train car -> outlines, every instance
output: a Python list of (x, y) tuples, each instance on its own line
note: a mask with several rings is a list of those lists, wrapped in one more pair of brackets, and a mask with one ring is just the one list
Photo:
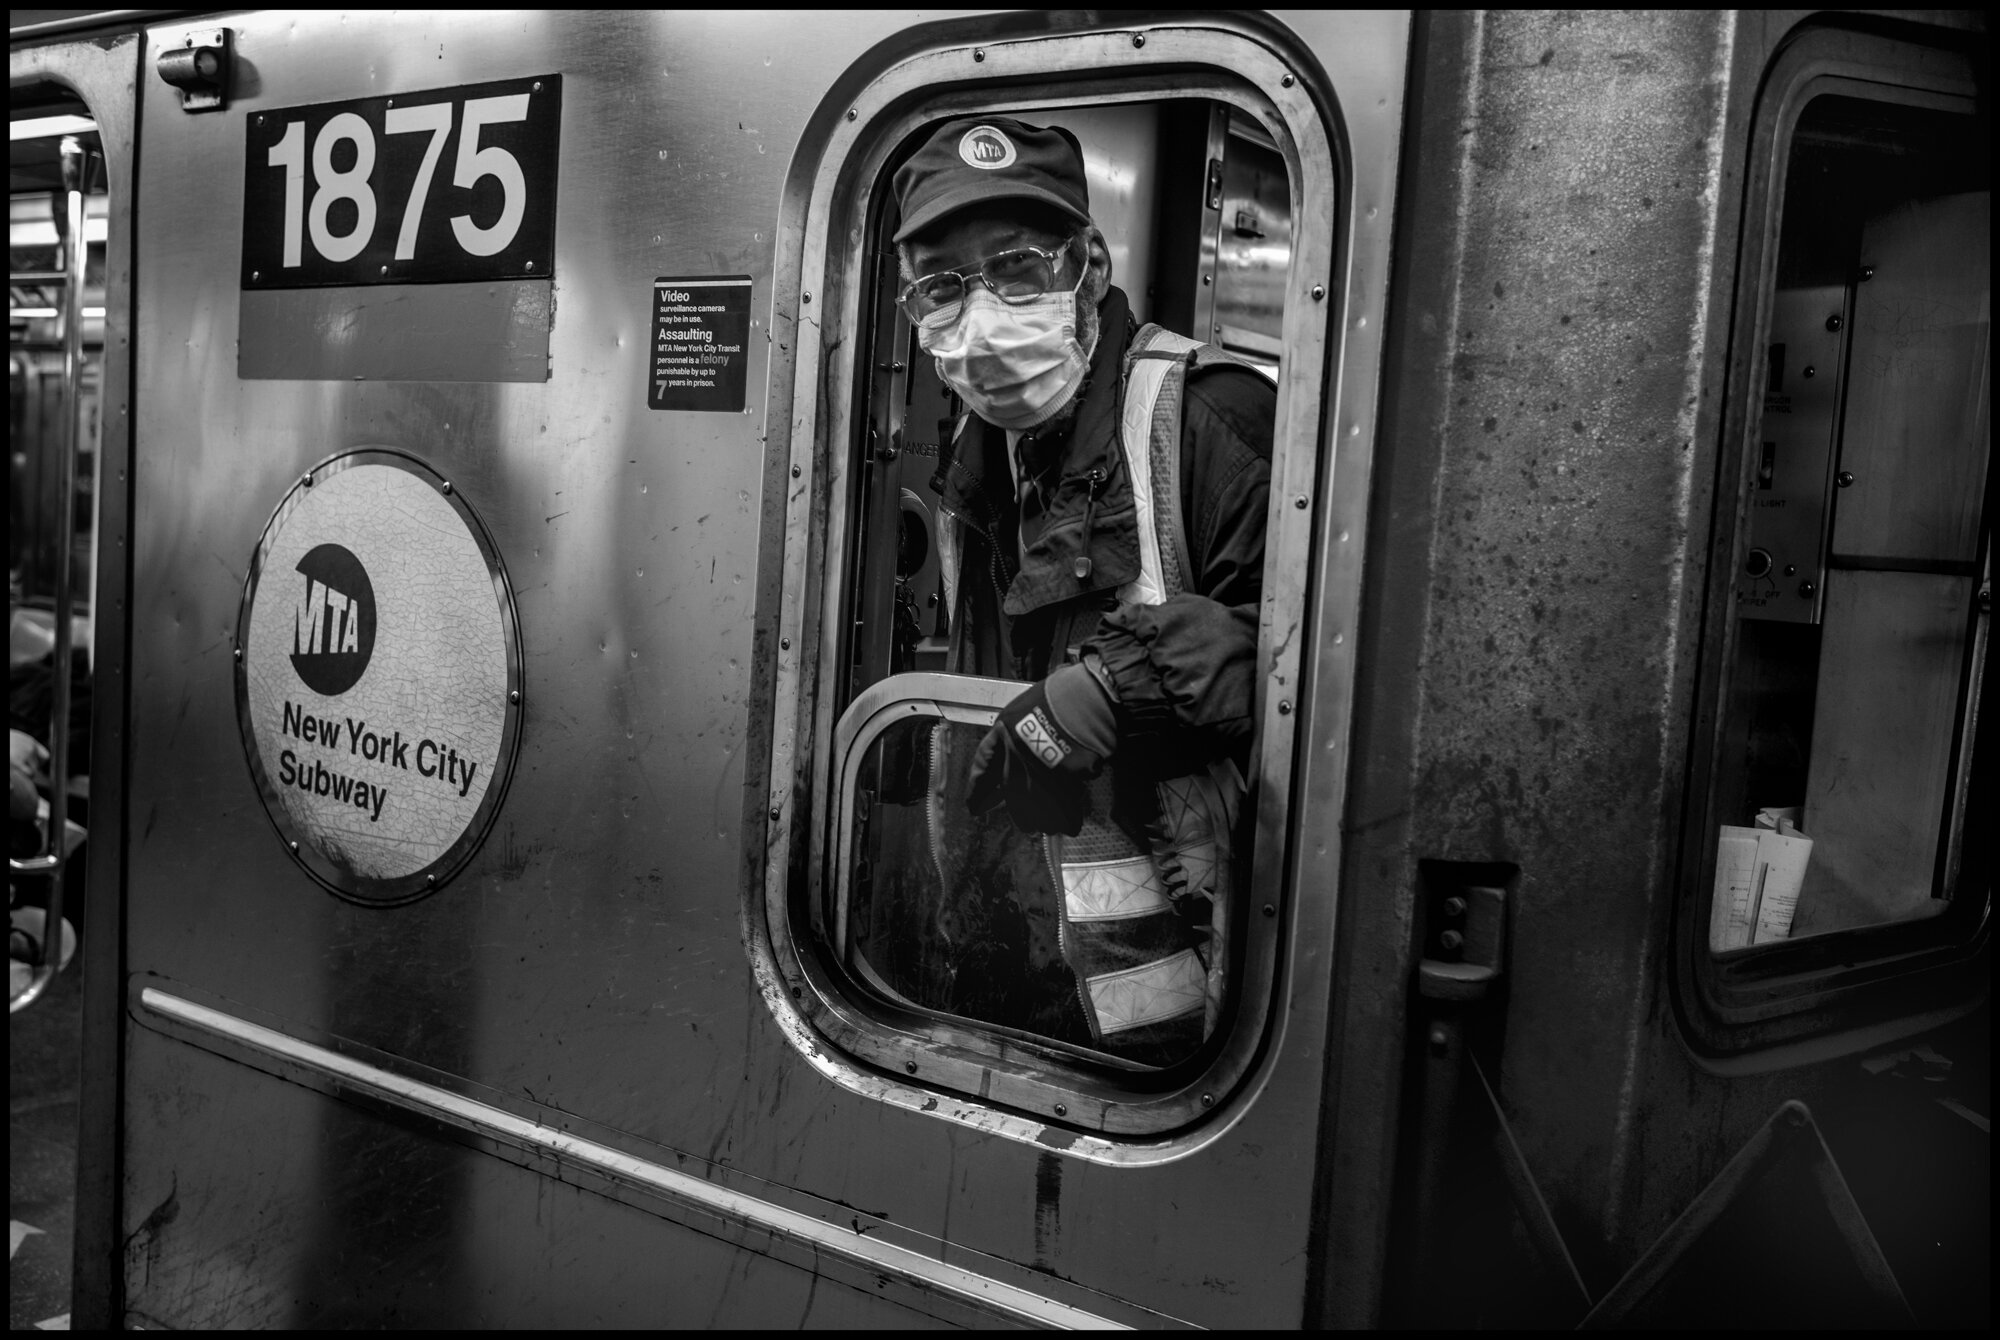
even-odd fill
[[(89, 742), (51, 757), (54, 794), (87, 775), (87, 865), (16, 853), (15, 896), (79, 906), (84, 1008), (75, 1326), (876, 1326), (1985, 1325), (1991, 1275), (1987, 1071), (1995, 753), (1990, 710), (1990, 39), (1983, 14), (1766, 12), (15, 11), (10, 46), (14, 616), (88, 648)], [(1137, 317), (1204, 342), (1275, 388), (1251, 751), (1215, 970), (1226, 984), (1199, 1050), (1154, 1065), (954, 1008), (910, 984), (942, 932), (906, 776), (928, 742), (978, 737), (1021, 684), (947, 673), (957, 517), (937, 489), (963, 412), (898, 305), (896, 169), (956, 117), (1014, 117), (1074, 133), (1117, 284)]]

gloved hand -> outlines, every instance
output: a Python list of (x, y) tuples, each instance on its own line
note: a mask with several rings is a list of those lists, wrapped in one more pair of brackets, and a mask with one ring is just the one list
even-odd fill
[(1003, 711), (976, 750), (971, 770), (968, 808), (980, 815), (1004, 802), (1018, 827), (1027, 832), (1077, 834), (1089, 809), (1086, 782), (1117, 747), (1114, 701), (1106, 685), (1085, 665), (1066, 665), (1019, 694)]

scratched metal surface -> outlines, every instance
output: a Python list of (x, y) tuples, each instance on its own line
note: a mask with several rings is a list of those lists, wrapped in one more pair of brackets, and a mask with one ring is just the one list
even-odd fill
[[(1745, 50), (1734, 18), (1708, 13), (1533, 14), (1489, 11), (1431, 21), (1409, 190), (1397, 311), (1384, 538), (1371, 592), (1378, 662), (1364, 675), (1356, 852), (1361, 901), (1382, 910), (1369, 932), (1409, 939), (1417, 858), (1518, 863), (1498, 1085), (1523, 1149), (1588, 1280), (1601, 1290), (1643, 1250), (1784, 1096), (1805, 1092), (1798, 1077), (1721, 1081), (1690, 1064), (1660, 992), (1686, 758), (1749, 113), (1758, 75), (1779, 34), (1754, 24)], [(1400, 976), (1356, 985), (1351, 1030), (1401, 1021)], [(1333, 1289), (1329, 1306), (1351, 1318), (1366, 1305)], [(1375, 1112), (1343, 1113), (1343, 1129), (1366, 1127)], [(1380, 1183), (1349, 1177), (1359, 1191), (1381, 1196)]]
[[(1152, 1171), (1097, 1167), (854, 1097), (819, 1078), (777, 1031), (752, 984), (739, 929), (746, 694), (766, 450), (762, 410), (774, 235), (791, 147), (834, 77), (915, 15), (353, 16), (302, 12), (236, 18), (237, 96), (225, 114), (188, 117), (158, 78), (142, 81), (148, 136), (141, 201), (128, 969), (218, 1006), (357, 1044), (676, 1152), (685, 1167), (873, 1210), (908, 1230), (1046, 1273), (1051, 1291), (1099, 1290), (1205, 1324), (1296, 1324), (1300, 1314), (1323, 1034), (1312, 1012), (1296, 1016), (1276, 1078), (1250, 1119), (1198, 1156)], [(525, 654), (526, 719), (513, 786), (486, 846), (447, 889), (393, 912), (355, 907), (325, 894), (291, 863), (259, 807), (235, 728), (230, 655), (243, 574), (271, 508), (303, 470), (333, 452), (370, 443), (410, 450), (449, 475), (491, 530), (514, 583)], [(735, 1324), (797, 1319), (813, 1302), (740, 1253), (683, 1251), (684, 1229), (270, 1078), (135, 1025), (127, 1075), (123, 1262), (132, 1312), (167, 1324), (467, 1321), (404, 1290), (366, 1296), (338, 1260), (421, 1260), (445, 1300), (478, 1295), (505, 1322), (559, 1324), (591, 1289), (685, 1290)], [(288, 106), (551, 71), (565, 77), (551, 380), (544, 384), (238, 381), (236, 273), (245, 114)], [(643, 406), (651, 279), (705, 273), (753, 276), (752, 410), (739, 415), (650, 414)], [(577, 1239), (605, 1243), (624, 1273), (571, 1269)], [(1327, 50), (1344, 39), (1338, 22), (1302, 17)], [(615, 1318), (687, 1324), (693, 1313), (638, 1310)], [(291, 1245), (247, 1244), (245, 1224)]]

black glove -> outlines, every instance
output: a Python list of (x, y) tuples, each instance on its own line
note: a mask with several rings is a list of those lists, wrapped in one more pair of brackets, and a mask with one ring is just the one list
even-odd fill
[(1026, 832), (1077, 835), (1089, 810), (1086, 782), (1115, 748), (1117, 739), (1113, 700), (1105, 685), (1083, 665), (1068, 665), (1027, 688), (1008, 705), (976, 749), (970, 775), (968, 809), (980, 815), (1005, 802), (1016, 825)]

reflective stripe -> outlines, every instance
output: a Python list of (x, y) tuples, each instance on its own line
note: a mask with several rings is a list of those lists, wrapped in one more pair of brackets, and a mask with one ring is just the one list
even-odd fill
[(770, 1233), (855, 1262), (878, 1274), (899, 1277), (918, 1289), (933, 1289), (1012, 1319), (1037, 1325), (1071, 1328), (1129, 1328), (1034, 1291), (869, 1235), (855, 1228), (775, 1204), (742, 1191), (658, 1164), (181, 998), (148, 986), (139, 993), (142, 1006), (155, 1014), (326, 1076), (342, 1087), (565, 1164), (579, 1165), (615, 1182), (652, 1191), (677, 1204)]
[(961, 523), (960, 515), (940, 505), (938, 511), (939, 522), (937, 529), (936, 539), (944, 592), (945, 612), (955, 628), (958, 617), (957, 601), (960, 577), (960, 544), (959, 527)]
[(1126, 859), (1062, 864), (1067, 914), (1072, 922), (1108, 921), (1147, 915), (1166, 910), (1170, 906), (1159, 870), (1149, 856), (1142, 854)]
[[(1135, 501), (1141, 564), (1140, 575), (1117, 590), (1118, 599), (1127, 603), (1157, 605), (1167, 600), (1157, 526), (1151, 454), (1155, 406), (1168, 373), (1177, 365), (1172, 360), (1159, 358), (1133, 358), (1126, 383), (1120, 438)], [(1199, 343), (1153, 326), (1154, 336), (1143, 352), (1165, 351), (1183, 355)]]
[(1123, 971), (1088, 978), (1087, 985), (1101, 1033), (1107, 1034), (1204, 1011), (1208, 974), (1193, 950), (1184, 950), (1168, 958)]

